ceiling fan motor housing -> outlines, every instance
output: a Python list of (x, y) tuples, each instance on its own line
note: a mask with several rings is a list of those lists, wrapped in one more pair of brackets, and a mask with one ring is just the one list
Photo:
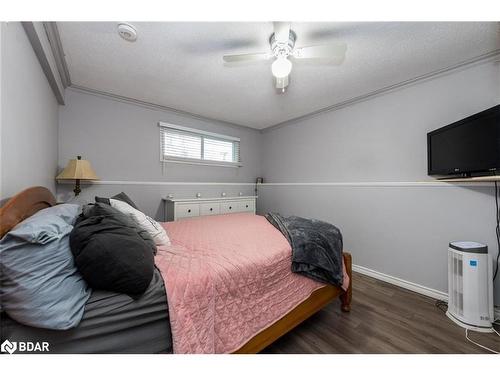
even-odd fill
[(275, 57), (281, 56), (286, 57), (292, 54), (293, 49), (295, 45), (296, 35), (294, 31), (290, 30), (289, 39), (285, 43), (281, 43), (276, 40), (275, 33), (272, 34), (269, 41), (270, 43), (271, 49)]

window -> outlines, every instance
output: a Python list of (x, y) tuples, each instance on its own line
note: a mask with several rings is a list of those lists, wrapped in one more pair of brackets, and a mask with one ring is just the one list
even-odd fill
[(240, 139), (228, 136), (160, 122), (160, 139), (161, 153), (160, 160), (163, 162), (177, 162), (225, 166), (241, 166), (240, 157)]

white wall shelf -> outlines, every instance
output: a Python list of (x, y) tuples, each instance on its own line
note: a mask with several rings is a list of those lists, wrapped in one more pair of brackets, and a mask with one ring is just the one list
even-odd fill
[(450, 178), (440, 179), (437, 181), (444, 182), (461, 182), (459, 183), (466, 182), (489, 182), (500, 181), (500, 176), (477, 176), (479, 177), (474, 177), (454, 178)]

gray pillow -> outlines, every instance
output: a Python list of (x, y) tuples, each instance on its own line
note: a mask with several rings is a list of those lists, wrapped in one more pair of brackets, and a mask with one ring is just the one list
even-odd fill
[(75, 267), (72, 254), (69, 245), (69, 234), (73, 228), (73, 224), (81, 208), (77, 205), (60, 205), (42, 210), (20, 223), (0, 240), (0, 298), (3, 310), (12, 318), (23, 324), (41, 328), (64, 330), (77, 326), (83, 316), (85, 304), (89, 298), (91, 291)]

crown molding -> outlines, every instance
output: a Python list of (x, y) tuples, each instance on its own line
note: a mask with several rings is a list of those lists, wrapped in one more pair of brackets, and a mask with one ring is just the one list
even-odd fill
[(239, 129), (251, 130), (257, 132), (261, 130), (243, 125), (225, 121), (209, 117), (186, 111), (180, 110), (174, 108), (153, 103), (115, 94), (78, 85), (72, 84), (66, 89), (73, 91), (92, 95), (105, 98), (127, 104), (131, 104), (145, 108), (164, 112), (168, 112), (176, 114), (180, 116), (187, 117), (206, 122), (217, 123)]
[(287, 120), (268, 127), (261, 129), (261, 133), (263, 133), (296, 123), (300, 121), (333, 111), (368, 100), (377, 96), (398, 90), (412, 85), (457, 71), (481, 64), (491, 62), (497, 62), (496, 60), (500, 55), (500, 49), (497, 49), (478, 56), (438, 70), (411, 78), (407, 80), (378, 89), (362, 95), (357, 96), (310, 113)]

